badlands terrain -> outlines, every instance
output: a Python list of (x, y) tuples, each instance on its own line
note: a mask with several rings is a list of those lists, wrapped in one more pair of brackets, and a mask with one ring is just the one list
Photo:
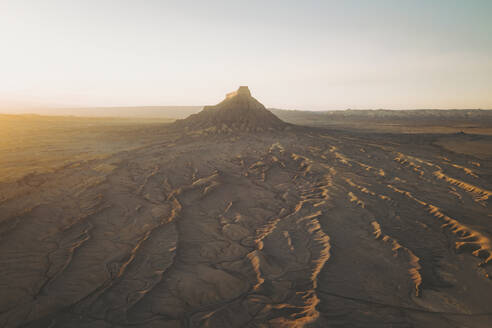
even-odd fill
[[(207, 106), (199, 113), (173, 123), (112, 119), (53, 118), (2, 116), (0, 120), (8, 133), (0, 151), (0, 327), (397, 327), (490, 327), (492, 323), (492, 136), (434, 130), (449, 127), (435, 122), (425, 133), (396, 133), (394, 128), (377, 132), (363, 128), (307, 127), (283, 122), (252, 97), (247, 88), (241, 88), (216, 106)], [(481, 119), (481, 130), (488, 129)]]

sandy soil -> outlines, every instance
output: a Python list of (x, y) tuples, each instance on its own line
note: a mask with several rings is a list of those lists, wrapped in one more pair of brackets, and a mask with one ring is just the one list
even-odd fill
[(161, 125), (158, 130), (128, 128), (119, 136), (134, 142), (128, 149), (113, 147), (102, 157), (75, 161), (56, 170), (31, 174), (0, 182), (0, 323), (2, 327), (406, 327), (489, 327), (492, 319), (492, 247), (491, 236), (492, 160), (454, 152), (436, 144), (436, 135), (373, 134), (297, 127), (284, 132), (244, 133), (211, 136), (174, 134)]
[(454, 135), (450, 136), (445, 136), (437, 139), (434, 144), (442, 147), (450, 151), (457, 153), (470, 155), (482, 160), (488, 159), (492, 159), (492, 138), (475, 135), (469, 135), (465, 136), (461, 135)]
[(115, 118), (86, 118), (63, 116), (17, 115), (6, 115), (0, 114), (0, 181), (19, 179), (27, 174), (34, 173), (50, 172), (66, 165), (81, 161), (105, 157), (118, 151), (131, 149), (153, 141), (161, 132), (162, 123), (172, 121), (152, 118), (135, 118), (131, 119)]

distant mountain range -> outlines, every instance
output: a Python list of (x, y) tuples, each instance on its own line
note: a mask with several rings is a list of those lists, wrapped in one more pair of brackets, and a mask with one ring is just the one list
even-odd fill
[[(273, 113), (286, 122), (295, 123), (323, 120), (337, 120), (346, 119), (369, 120), (430, 119), (472, 120), (483, 119), (488, 120), (492, 120), (492, 110), (470, 109), (443, 110), (439, 109), (397, 110), (378, 109), (374, 110), (341, 110), (319, 111), (288, 110), (273, 108), (269, 108)], [(94, 117), (127, 117), (150, 118), (175, 119), (183, 119), (202, 110), (204, 106), (146, 106), (136, 107), (107, 107), (67, 108), (49, 108), (1, 109), (0, 113), (7, 114), (28, 114), (51, 115)]]
[(381, 109), (375, 110), (345, 110), (323, 111), (310, 111), (292, 110), (270, 109), (273, 113), (286, 122), (304, 123), (304, 124), (321, 122), (326, 121), (354, 120), (361, 121), (379, 121), (402, 120), (460, 120), (464, 121), (469, 120), (483, 120), (492, 121), (492, 110), (468, 109), (447, 110), (433, 109), (405, 110), (385, 110)]

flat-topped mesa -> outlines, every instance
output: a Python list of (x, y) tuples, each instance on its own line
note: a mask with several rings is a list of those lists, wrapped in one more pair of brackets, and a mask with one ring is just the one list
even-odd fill
[(226, 94), (226, 99), (231, 98), (237, 95), (244, 95), (251, 96), (251, 93), (248, 86), (240, 86), (238, 90), (233, 92), (231, 92)]
[(194, 114), (183, 120), (176, 121), (174, 125), (187, 131), (199, 131), (213, 134), (218, 133), (232, 133), (236, 131), (249, 132), (284, 130), (287, 124), (281, 120), (267, 109), (261, 103), (251, 96), (251, 92), (247, 86), (241, 86), (237, 91), (226, 94), (226, 98), (221, 102), (214, 106), (205, 106), (201, 112)]

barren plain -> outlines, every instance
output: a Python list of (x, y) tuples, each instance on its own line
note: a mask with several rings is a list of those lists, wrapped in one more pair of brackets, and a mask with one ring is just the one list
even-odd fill
[[(27, 136), (29, 148), (21, 141), (2, 145), (0, 170), (0, 326), (4, 327), (433, 327), (490, 327), (492, 323), (492, 160), (490, 135), (377, 132), (349, 128), (306, 127), (287, 124), (280, 129), (224, 126), (191, 130), (160, 122), (92, 119), (89, 128), (85, 118), (51, 118), (51, 124), (34, 123)], [(18, 141), (19, 120), (41, 120), (37, 117), (11, 116), (10, 137)], [(472, 151), (466, 143), (479, 142), (483, 148)], [(60, 155), (46, 160), (51, 151)]]

